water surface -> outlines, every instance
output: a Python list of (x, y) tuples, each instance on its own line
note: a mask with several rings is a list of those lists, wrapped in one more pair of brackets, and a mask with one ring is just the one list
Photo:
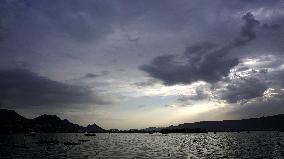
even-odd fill
[[(24, 136), (24, 134), (8, 135), (0, 135), (0, 158), (7, 159), (13, 158), (28, 159), (37, 159), (41, 158), (56, 159), (75, 159), (112, 158), (284, 158), (284, 133), (278, 132), (243, 132), (239, 133), (219, 133), (215, 134), (211, 133), (205, 134), (169, 134), (165, 135), (161, 134), (98, 134), (94, 137), (87, 137), (82, 134), (38, 134), (34, 137)], [(65, 142), (76, 143), (80, 145), (64, 145)], [(49, 143), (45, 141), (58, 141), (58, 143)]]

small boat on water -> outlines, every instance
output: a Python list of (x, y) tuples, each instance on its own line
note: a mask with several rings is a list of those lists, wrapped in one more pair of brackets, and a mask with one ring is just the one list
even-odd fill
[(96, 134), (94, 133), (87, 133), (83, 135), (87, 136), (96, 136)]

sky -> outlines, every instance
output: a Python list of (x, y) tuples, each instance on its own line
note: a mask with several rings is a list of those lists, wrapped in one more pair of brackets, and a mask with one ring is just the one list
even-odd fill
[(250, 118), (284, 113), (284, 0), (234, 0), (230, 1), (224, 0), (154, 0), (83, 0), (0, 0), (0, 107), (14, 110), (30, 119), (43, 114), (54, 114), (78, 124), (86, 125), (95, 123), (106, 129), (116, 128), (120, 129), (143, 128), (154, 126), (166, 126), (199, 121)]

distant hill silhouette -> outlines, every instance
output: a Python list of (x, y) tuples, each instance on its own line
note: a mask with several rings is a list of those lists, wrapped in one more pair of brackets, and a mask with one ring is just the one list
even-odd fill
[(55, 115), (47, 115), (45, 114), (40, 116), (33, 119), (28, 119), (16, 113), (15, 111), (11, 110), (4, 109), (0, 109), (0, 133), (10, 133), (29, 132), (31, 131), (40, 132), (84, 132), (90, 130), (93, 132), (104, 132), (106, 131), (95, 124), (94, 124), (90, 126), (86, 127), (81, 126), (70, 122), (66, 119), (62, 120), (58, 117)]
[(25, 132), (29, 130), (30, 120), (18, 114), (13, 110), (0, 109), (0, 133), (16, 132), (20, 132), (24, 131)]
[(55, 115), (47, 115), (45, 114), (33, 119), (32, 118), (33, 128), (34, 130), (40, 132), (84, 132), (84, 127), (74, 124), (70, 122), (66, 119), (62, 120), (58, 117)]
[(89, 125), (86, 127), (86, 132), (90, 133), (99, 132), (105, 132), (107, 131), (103, 129), (94, 123), (95, 124)]
[(0, 121), (11, 121), (9, 122), (14, 121), (12, 122), (20, 121), (24, 121), (28, 120), (24, 117), (16, 113), (14, 110), (0, 109)]
[(209, 121), (204, 121), (189, 123), (180, 124), (176, 126), (172, 126), (161, 128), (152, 127), (144, 129), (139, 130), (135, 129), (126, 130), (122, 131), (115, 129), (109, 131), (105, 130), (97, 125), (95, 123), (86, 127), (81, 126), (77, 124), (74, 124), (65, 119), (61, 120), (60, 118), (55, 115), (42, 115), (33, 119), (28, 119), (16, 113), (14, 110), (0, 109), (0, 133), (17, 133), (34, 131), (37, 132), (72, 132), (70, 133), (83, 132), (97, 133), (104, 132), (123, 132), (128, 133), (159, 132), (169, 133), (174, 132), (174, 133), (185, 132), (195, 132), (218, 131), (239, 131), (256, 130), (260, 131), (267, 130), (275, 130), (284, 131), (284, 114), (277, 115), (264, 117), (238, 120)]
[(258, 118), (254, 118), (238, 120), (233, 120), (213, 121), (203, 121), (192, 123), (187, 123), (181, 124), (177, 126), (171, 126), (167, 128), (172, 129), (193, 129), (198, 128), (205, 129), (209, 131), (229, 131), (250, 130), (283, 130), (284, 128), (284, 114), (280, 114), (278, 115), (270, 116)]

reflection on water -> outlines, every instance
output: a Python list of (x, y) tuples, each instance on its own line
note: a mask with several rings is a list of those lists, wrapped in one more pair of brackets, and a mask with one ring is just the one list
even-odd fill
[(21, 158), (25, 159), (52, 158), (56, 159), (65, 158), (78, 159), (84, 158), (88, 159), (97, 158), (284, 158), (284, 133), (278, 132), (253, 132), (249, 133), (243, 132), (241, 133), (225, 133), (191, 134), (169, 134), (165, 135), (159, 134), (97, 134), (97, 136), (84, 136), (84, 134), (38, 134), (34, 137), (26, 136), (22, 134), (12, 135), (0, 135), (0, 158)]

